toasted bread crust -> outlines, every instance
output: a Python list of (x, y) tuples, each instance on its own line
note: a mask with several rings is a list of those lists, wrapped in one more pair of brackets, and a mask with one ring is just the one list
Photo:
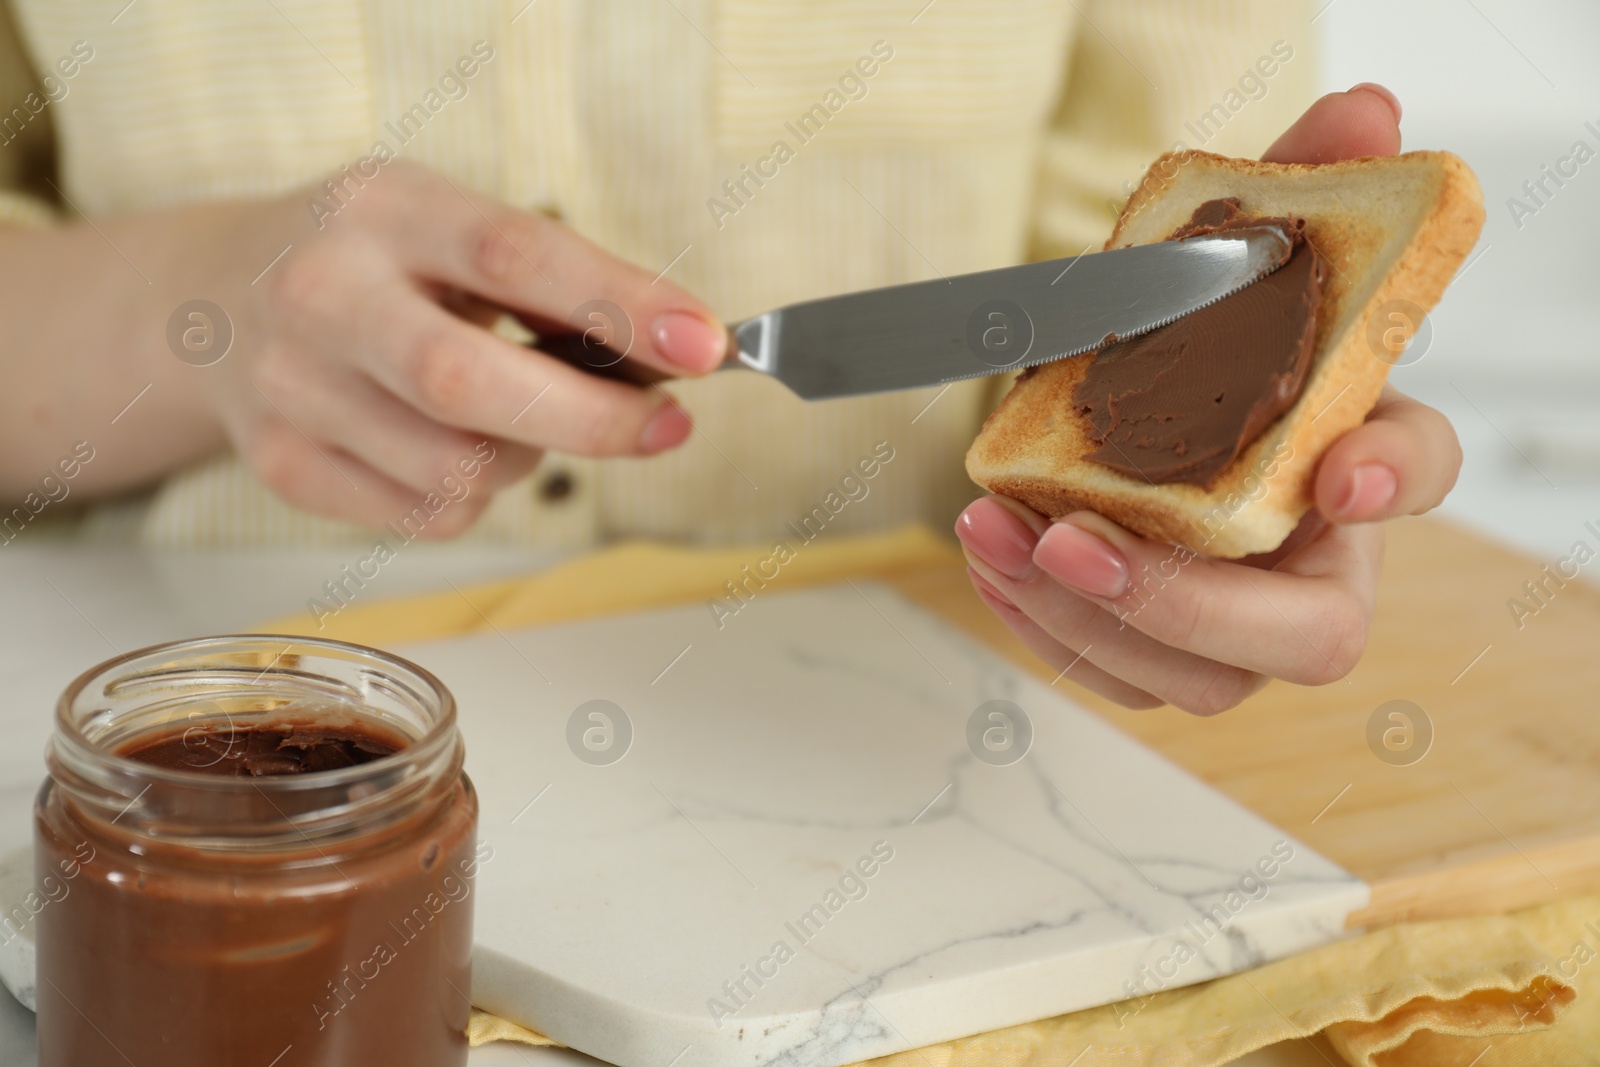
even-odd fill
[(987, 420), (966, 456), (967, 471), (977, 483), (1056, 519), (1075, 510), (1092, 510), (1143, 536), (1231, 559), (1278, 548), (1311, 505), (1315, 465), (1331, 442), (1363, 421), (1383, 389), (1390, 363), (1374, 340), (1391, 324), (1385, 305), (1397, 300), (1431, 310), (1478, 238), (1484, 216), (1478, 182), (1463, 162), (1447, 152), (1418, 152), (1321, 164), (1273, 164), (1190, 151), (1166, 154), (1153, 163), (1119, 219), (1106, 248), (1163, 241), (1205, 200), (1234, 195), (1249, 214), (1305, 217), (1307, 238), (1330, 263), (1311, 370), (1297, 403), (1242, 451), (1209, 489), (1181, 483), (1157, 485), (1118, 473), (1086, 458), (1096, 447), (1071, 397), (1091, 361), (1065, 358), (1039, 367), (1019, 381)]

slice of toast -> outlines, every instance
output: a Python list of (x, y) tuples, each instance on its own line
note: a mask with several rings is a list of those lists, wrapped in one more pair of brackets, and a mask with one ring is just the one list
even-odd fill
[(1074, 408), (1073, 393), (1093, 358), (1058, 359), (1026, 373), (989, 417), (966, 457), (966, 469), (975, 482), (1056, 519), (1079, 508), (1095, 511), (1140, 535), (1226, 559), (1267, 552), (1280, 546), (1310, 506), (1315, 464), (1330, 443), (1362, 422), (1377, 400), (1391, 365), (1476, 242), (1484, 217), (1480, 189), (1469, 167), (1449, 152), (1418, 152), (1321, 164), (1272, 164), (1191, 151), (1165, 154), (1152, 165), (1116, 224), (1107, 249), (1166, 240), (1205, 201), (1234, 197), (1249, 216), (1304, 217), (1307, 240), (1329, 261), (1310, 369), (1296, 404), (1243, 449), (1208, 489), (1183, 483), (1157, 484), (1112, 470), (1086, 458), (1096, 447), (1087, 420)]

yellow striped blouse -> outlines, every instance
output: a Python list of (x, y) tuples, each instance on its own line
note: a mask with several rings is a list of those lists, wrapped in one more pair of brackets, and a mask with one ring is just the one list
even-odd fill
[[(29, 123), (51, 124), (62, 190), (91, 218), (212, 198), (274, 196), (321, 179), (380, 143), (512, 204), (555, 214), (598, 243), (699, 293), (729, 321), (804, 298), (1077, 253), (1102, 241), (1126, 194), (1153, 156), (1176, 145), (1256, 155), (1311, 99), (1316, 46), (1304, 1), (1249, 0), (575, 0), (9, 0), (17, 32), (43, 85), (30, 97), (13, 73), (1, 87), (0, 157)], [(469, 537), (562, 548), (633, 534), (703, 542), (768, 539), (828, 500), (836, 529), (861, 531), (918, 519), (945, 525), (974, 493), (961, 458), (1003, 382), (991, 379), (908, 393), (807, 404), (758, 376), (732, 372), (674, 386), (700, 428), (685, 447), (654, 459), (593, 461), (552, 455), (526, 484), (504, 491)], [(219, 456), (174, 474), (149, 496), (91, 510), (86, 535), (171, 546), (365, 544), (369, 531), (299, 512), (274, 498), (234, 456)], [(49, 225), (56, 208), (25, 189), (15, 158), (4, 159), (0, 218)]]

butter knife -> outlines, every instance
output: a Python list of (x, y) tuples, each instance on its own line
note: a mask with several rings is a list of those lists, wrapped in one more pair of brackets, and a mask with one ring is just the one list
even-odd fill
[[(1092, 351), (1108, 340), (1143, 334), (1235, 293), (1284, 264), (1292, 251), (1291, 237), (1270, 224), (812, 300), (770, 311), (732, 327), (733, 348), (720, 370), (743, 368), (773, 377), (807, 400), (925, 387), (1027, 367)], [(594, 333), (582, 337), (542, 338), (538, 347), (595, 373), (642, 383), (664, 380), (664, 375), (593, 342)]]
[(1123, 338), (1145, 333), (1236, 292), (1280, 266), (1293, 250), (1289, 236), (1276, 227), (1260, 227), (1131, 247), (804, 302), (765, 313), (735, 326), (738, 365), (775, 377), (804, 399), (815, 399), (923, 387), (1030, 366), (1095, 350), (1109, 337)]

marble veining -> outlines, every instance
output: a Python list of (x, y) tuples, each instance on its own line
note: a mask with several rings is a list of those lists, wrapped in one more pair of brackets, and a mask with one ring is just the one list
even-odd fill
[[(474, 1001), (623, 1067), (827, 1067), (1207, 979), (1331, 941), (1369, 893), (1359, 880), (881, 585), (860, 582), (788, 593), (763, 592), (721, 630), (705, 605), (443, 641), (399, 649), (440, 675), (458, 696), (471, 773), (482, 797), (481, 836), (495, 851), (478, 876)], [(968, 720), (982, 703), (1007, 700), (1033, 728), (1032, 747), (1008, 766), (984, 761), (969, 742)], [(582, 704), (608, 700), (626, 716), (631, 743), (588, 751), (568, 723)]]

